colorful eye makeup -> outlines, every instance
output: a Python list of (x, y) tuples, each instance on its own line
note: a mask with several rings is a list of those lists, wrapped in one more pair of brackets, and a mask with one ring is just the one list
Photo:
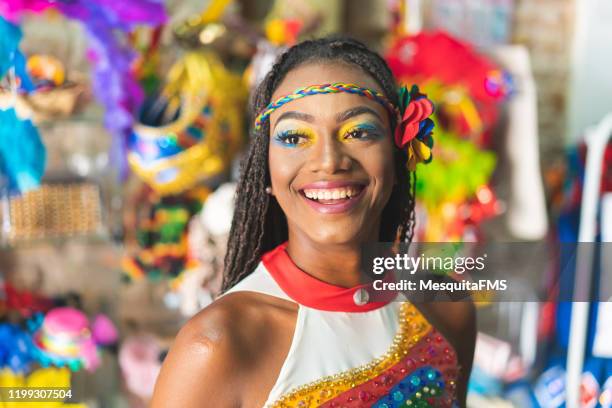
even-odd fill
[(310, 144), (314, 142), (316, 136), (313, 130), (306, 128), (298, 128), (294, 129), (280, 130), (274, 133), (272, 140), (282, 146), (287, 147), (302, 147)]
[(355, 141), (359, 140), (363, 141), (370, 140), (376, 140), (384, 136), (384, 130), (376, 123), (367, 121), (351, 121), (342, 126), (338, 134), (340, 139), (343, 141)]
[[(367, 121), (352, 121), (343, 125), (339, 130), (337, 136), (339, 140), (344, 142), (365, 141), (377, 140), (384, 136), (385, 132), (381, 126), (375, 122)], [(310, 128), (304, 127), (298, 127), (296, 128), (288, 128), (275, 131), (272, 140), (276, 143), (284, 147), (303, 147), (310, 146), (316, 139), (316, 132)]]

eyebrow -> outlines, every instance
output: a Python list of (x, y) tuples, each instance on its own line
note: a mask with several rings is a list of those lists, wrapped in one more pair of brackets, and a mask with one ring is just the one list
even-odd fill
[(311, 123), (315, 121), (315, 119), (312, 115), (296, 111), (288, 111), (281, 114), (276, 122), (278, 124), (281, 120), (288, 119), (295, 119)]
[[(382, 121), (382, 119), (378, 113), (374, 110), (368, 107), (364, 106), (360, 106), (353, 108), (349, 109), (336, 115), (336, 122), (340, 123), (350, 118), (364, 114), (371, 114), (378, 119)], [(314, 116), (306, 113), (295, 111), (288, 111), (281, 114), (276, 122), (276, 124), (285, 119), (295, 119), (311, 123), (313, 123), (315, 120)]]
[(352, 108), (340, 113), (336, 117), (336, 122), (342, 122), (353, 117), (358, 116), (364, 114), (371, 114), (381, 121), (383, 120), (378, 113), (374, 110), (368, 107), (364, 106), (360, 106), (358, 107)]

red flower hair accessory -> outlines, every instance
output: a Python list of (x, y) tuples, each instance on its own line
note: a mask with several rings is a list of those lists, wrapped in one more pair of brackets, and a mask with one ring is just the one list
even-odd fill
[(434, 105), (425, 95), (420, 93), (417, 86), (413, 85), (410, 91), (404, 85), (399, 91), (399, 99), (400, 119), (397, 125), (394, 137), (397, 147), (401, 149), (407, 148), (408, 159), (407, 168), (411, 171), (415, 171), (417, 163), (429, 163), (432, 159), (432, 154), (433, 142), (432, 133), (434, 125), (433, 121), (429, 117), (434, 113)]

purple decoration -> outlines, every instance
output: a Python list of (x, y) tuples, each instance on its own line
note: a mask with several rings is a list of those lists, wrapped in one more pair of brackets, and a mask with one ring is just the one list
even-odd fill
[(132, 30), (137, 24), (162, 25), (167, 19), (162, 3), (149, 0), (81, 0), (59, 3), (58, 7), (67, 17), (78, 20), (83, 24), (89, 38), (88, 57), (92, 64), (93, 72), (93, 89), (97, 98), (105, 108), (105, 125), (114, 138), (111, 154), (119, 169), (120, 177), (125, 177), (127, 170), (125, 148), (126, 138), (130, 135), (134, 113), (142, 102), (144, 94), (130, 68), (136, 55), (131, 48), (121, 41), (119, 34), (124, 35)]
[(88, 57), (92, 64), (93, 72), (93, 89), (97, 98), (105, 108), (105, 125), (113, 137), (112, 156), (119, 166), (120, 174), (123, 178), (127, 171), (125, 148), (127, 138), (131, 132), (134, 113), (143, 100), (144, 94), (137, 80), (131, 70), (131, 66), (136, 54), (127, 44), (126, 35), (138, 25), (158, 26), (164, 24), (167, 18), (162, 0), (0, 0), (0, 12), (16, 20), (26, 11), (39, 12), (49, 7), (56, 7), (67, 17), (82, 23), (89, 38)]

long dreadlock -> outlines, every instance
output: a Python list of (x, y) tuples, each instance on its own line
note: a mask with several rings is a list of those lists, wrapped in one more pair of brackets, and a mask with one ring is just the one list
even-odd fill
[[(259, 262), (261, 255), (287, 240), (288, 234), (286, 218), (276, 200), (264, 191), (266, 187), (271, 184), (268, 166), (269, 131), (269, 120), (258, 131), (252, 130), (251, 141), (247, 154), (242, 163), (237, 190), (236, 203), (226, 254), (222, 291), (227, 290), (253, 271)], [(386, 62), (377, 54), (358, 41), (346, 38), (330, 37), (305, 41), (294, 46), (281, 55), (271, 70), (257, 89), (252, 100), (251, 112), (257, 114), (270, 103), (271, 96), (290, 70), (309, 62), (340, 62), (357, 67), (376, 81), (387, 98), (395, 104), (398, 98), (396, 82)], [(396, 177), (398, 182), (393, 188), (390, 198), (382, 213), (379, 240), (385, 242), (410, 242), (413, 238), (415, 219), (414, 215), (416, 174), (406, 169), (407, 156), (404, 150), (395, 149), (394, 156)], [(392, 129), (397, 125), (392, 118)]]

